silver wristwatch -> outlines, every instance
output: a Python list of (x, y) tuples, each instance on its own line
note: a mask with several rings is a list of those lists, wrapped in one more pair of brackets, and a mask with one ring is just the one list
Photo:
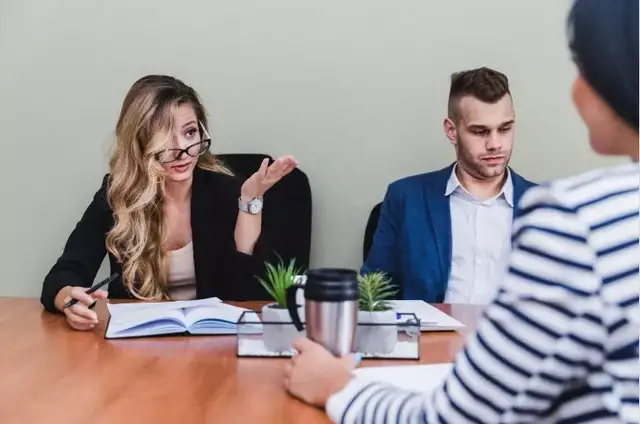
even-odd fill
[(243, 202), (241, 196), (238, 200), (238, 206), (241, 211), (248, 213), (252, 215), (255, 215), (261, 212), (263, 207), (263, 197), (255, 197), (248, 202)]

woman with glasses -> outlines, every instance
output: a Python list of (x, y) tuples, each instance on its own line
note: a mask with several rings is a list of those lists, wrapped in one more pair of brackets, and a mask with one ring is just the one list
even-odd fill
[[(112, 298), (164, 299), (183, 300), (216, 296), (226, 300), (244, 300), (261, 298), (262, 292), (254, 277), (262, 263), (261, 252), (269, 249), (267, 237), (261, 234), (261, 212), (264, 193), (298, 165), (292, 156), (279, 157), (269, 167), (266, 159), (258, 170), (244, 182), (238, 180), (209, 151), (210, 143), (205, 110), (196, 92), (179, 80), (169, 76), (149, 75), (135, 82), (125, 98), (116, 128), (116, 143), (110, 162), (110, 172), (68, 239), (63, 252), (44, 280), (41, 301), (47, 311), (64, 313), (70, 326), (78, 330), (90, 330), (98, 321), (91, 307), (95, 300), (108, 297), (103, 289), (90, 294), (84, 292), (92, 283), (104, 258), (108, 254), (112, 273), (120, 276), (109, 284), (108, 296)], [(63, 307), (71, 299), (79, 300), (72, 307)]]
[(469, 337), (445, 381), (430, 394), (415, 393), (352, 376), (351, 370), (357, 361), (355, 357), (335, 358), (321, 346), (305, 339), (296, 342), (297, 354), (286, 371), (285, 385), (292, 394), (309, 403), (324, 407), (334, 423), (640, 423), (638, 335), (640, 322), (639, 291), (640, 286), (638, 128), (638, 15), (638, 0), (576, 0), (569, 21), (571, 47), (579, 72), (573, 88), (573, 101), (588, 130), (592, 149), (601, 154), (630, 158), (629, 162), (561, 180), (527, 190), (519, 204), (519, 216), (514, 224), (512, 252), (508, 274), (493, 302), (487, 307), (475, 333)]

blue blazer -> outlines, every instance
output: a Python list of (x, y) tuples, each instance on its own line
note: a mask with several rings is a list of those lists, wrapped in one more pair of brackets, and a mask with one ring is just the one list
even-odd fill
[[(452, 258), (452, 229), (449, 199), (445, 194), (446, 186), (454, 165), (437, 171), (403, 178), (389, 185), (382, 205), (380, 218), (371, 249), (360, 272), (385, 271), (400, 288), (399, 298), (403, 299), (422, 300), (429, 303), (443, 303), (450, 275)], [(516, 208), (523, 193), (535, 184), (523, 178), (510, 169), (513, 186), (514, 202)]]

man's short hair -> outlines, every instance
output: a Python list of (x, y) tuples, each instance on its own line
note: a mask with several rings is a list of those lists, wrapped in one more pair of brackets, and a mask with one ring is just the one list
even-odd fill
[(471, 96), (485, 103), (496, 103), (506, 95), (510, 93), (508, 79), (505, 75), (495, 70), (485, 67), (458, 72), (451, 75), (451, 83), (448, 104), (448, 117), (455, 122), (460, 120), (459, 104), (462, 97)]

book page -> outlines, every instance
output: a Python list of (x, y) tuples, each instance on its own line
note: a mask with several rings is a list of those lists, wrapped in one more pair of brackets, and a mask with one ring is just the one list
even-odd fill
[(157, 311), (146, 309), (139, 311), (130, 311), (130, 313), (112, 315), (107, 328), (106, 338), (129, 337), (134, 337), (175, 333), (186, 331), (186, 326), (184, 322), (184, 316), (181, 310), (165, 310), (160, 313)]
[(110, 337), (130, 337), (176, 333), (186, 331), (188, 326), (185, 320), (184, 307), (195, 306), (215, 305), (222, 302), (217, 298), (209, 298), (191, 301), (145, 302), (122, 303), (116, 304), (107, 303), (107, 307), (111, 316), (105, 336)]
[(356, 369), (354, 373), (357, 377), (370, 381), (383, 382), (407, 390), (424, 393), (429, 393), (435, 388), (442, 384), (451, 371), (453, 363), (442, 363), (440, 364), (414, 365), (394, 366), (380, 366), (364, 367)]
[(194, 334), (199, 333), (235, 333), (237, 328), (237, 322), (241, 315), (248, 309), (238, 307), (220, 302), (216, 304), (202, 305), (184, 308), (185, 324)]

